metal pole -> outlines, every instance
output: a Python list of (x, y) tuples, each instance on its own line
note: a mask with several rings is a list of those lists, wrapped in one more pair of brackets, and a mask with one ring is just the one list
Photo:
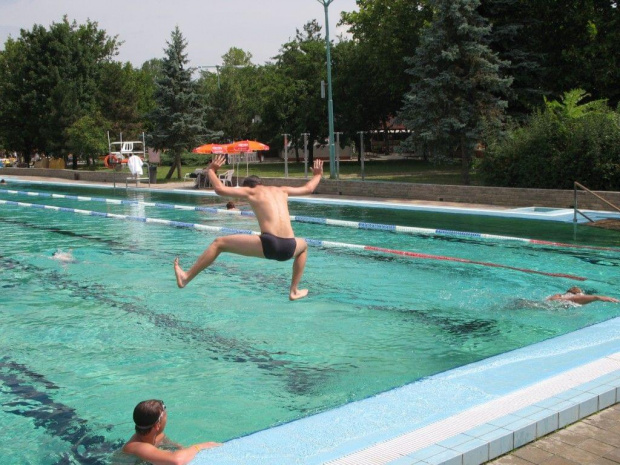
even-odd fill
[(284, 145), (285, 153), (284, 157), (285, 171), (285, 178), (288, 178), (288, 138), (289, 134), (282, 134), (284, 137)]
[(333, 0), (316, 0), (324, 6), (325, 18), (326, 42), (327, 74), (328, 96), (328, 114), (329, 136), (330, 169), (330, 178), (336, 178), (335, 161), (334, 130), (333, 98), (332, 91), (331, 60), (329, 33), (329, 25), (328, 8)]
[(309, 133), (301, 133), (304, 137), (304, 173), (306, 180), (308, 177), (308, 139)]
[(343, 134), (341, 132), (337, 132), (335, 133), (336, 137), (336, 178), (339, 179), (339, 175), (340, 169), (339, 171), (340, 165), (340, 145), (339, 138), (340, 134)]
[(574, 184), (574, 214), (573, 223), (576, 223), (577, 221), (577, 208), (578, 210), (577, 201), (577, 186), (578, 185)]
[(363, 136), (364, 132), (363, 131), (359, 131), (360, 137), (360, 155), (361, 171), (361, 175), (363, 181), (365, 179), (364, 164), (364, 141)]
[(235, 153), (235, 157), (233, 160), (233, 170), (235, 167), (235, 161), (237, 162), (237, 166), (236, 173), (237, 173), (236, 180), (236, 187), (239, 187), (239, 182), (238, 184), (239, 178), (239, 171), (240, 157), (240, 153), (236, 154)]

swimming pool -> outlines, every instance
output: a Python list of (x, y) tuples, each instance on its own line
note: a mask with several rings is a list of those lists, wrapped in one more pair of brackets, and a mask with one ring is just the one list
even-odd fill
[[(606, 303), (569, 309), (541, 304), (544, 297), (576, 284), (591, 292), (615, 295), (620, 254), (615, 250), (529, 245), (465, 237), (397, 234), (378, 230), (357, 230), (307, 223), (294, 223), (298, 236), (351, 244), (362, 244), (508, 266), (521, 269), (586, 277), (584, 282), (512, 269), (431, 259), (418, 259), (346, 248), (311, 248), (304, 282), (310, 289), (310, 298), (293, 303), (286, 300), (291, 265), (225, 255), (184, 290), (176, 289), (171, 260), (177, 255), (188, 266), (216, 235), (212, 233), (133, 221), (125, 221), (7, 204), (0, 206), (2, 324), (0, 371), (2, 408), (0, 422), (9, 460), (32, 463), (60, 463), (64, 457), (101, 464), (132, 433), (131, 410), (140, 399), (163, 398), (169, 409), (169, 436), (185, 444), (207, 439), (223, 441), (367, 397), (422, 378), (618, 316), (620, 308)], [(509, 219), (451, 218), (447, 215), (421, 216), (409, 212), (291, 203), (292, 214), (514, 235), (600, 247), (618, 247), (617, 234), (583, 226), (519, 223)], [(125, 205), (0, 193), (0, 199), (241, 229), (257, 229), (254, 219), (132, 204)], [(131, 199), (178, 205), (222, 203), (220, 199), (129, 191)], [(61, 192), (124, 199), (126, 192), (63, 188)], [(63, 264), (51, 259), (53, 252), (72, 248), (76, 263)], [(19, 191), (52, 192), (43, 186), (19, 184)]]

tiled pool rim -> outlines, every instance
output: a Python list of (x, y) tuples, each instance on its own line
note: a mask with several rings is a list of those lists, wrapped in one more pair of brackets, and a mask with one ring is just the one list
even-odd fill
[(402, 387), (328, 411), (227, 442), (222, 447), (200, 453), (192, 463), (225, 465), (258, 464), (319, 464), (342, 465), (382, 464), (397, 465), (478, 465), (499, 456), (620, 401), (620, 317), (567, 334), (426, 378)]

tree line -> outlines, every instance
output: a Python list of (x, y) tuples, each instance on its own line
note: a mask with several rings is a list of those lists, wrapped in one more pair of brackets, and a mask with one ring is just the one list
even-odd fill
[[(358, 11), (343, 13), (339, 22), (348, 28), (349, 35), (332, 43), (332, 64), (335, 126), (343, 143), (359, 143), (359, 133), (385, 129), (394, 118), (412, 132), (402, 149), (416, 152), (431, 160), (460, 160), (465, 184), (472, 169), (480, 168), (490, 182), (520, 183), (515, 177), (492, 175), (506, 168), (497, 152), (502, 143), (523, 135), (541, 114), (549, 111), (549, 102), (562, 102), (567, 93), (580, 88), (581, 104), (601, 100), (612, 129), (617, 122), (620, 85), (620, 16), (616, 0), (566, 0), (562, 2), (542, 2), (535, 0), (357, 0)], [(27, 161), (36, 151), (63, 158), (71, 153), (86, 157), (107, 152), (106, 131), (136, 135), (145, 130), (152, 146), (169, 150), (175, 160), (168, 175), (179, 174), (183, 152), (200, 143), (252, 138), (280, 148), (283, 133), (290, 134), (297, 155), (303, 144), (303, 133), (309, 134), (309, 140), (324, 141), (327, 137), (326, 101), (321, 98), (321, 81), (326, 81), (326, 49), (321, 27), (315, 19), (304, 24), (267, 64), (253, 64), (251, 52), (231, 47), (217, 69), (192, 69), (185, 53), (186, 43), (179, 28), (173, 31), (164, 53), (137, 67), (115, 60), (122, 38), (111, 37), (94, 22), (79, 25), (66, 17), (46, 28), (36, 25), (7, 40), (0, 54), (0, 148), (21, 153)], [(484, 163), (476, 162), (473, 150), (482, 143), (490, 148)], [(606, 165), (620, 162), (613, 156), (605, 161)], [(519, 156), (511, 156), (511, 163), (519, 163)]]

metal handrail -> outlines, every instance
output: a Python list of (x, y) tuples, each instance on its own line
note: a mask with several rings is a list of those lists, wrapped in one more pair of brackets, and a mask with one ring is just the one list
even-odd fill
[(591, 194), (606, 204), (619, 212), (620, 212), (620, 208), (584, 186), (578, 182), (574, 181), (574, 217), (573, 222), (577, 222), (577, 212), (591, 222), (595, 222), (594, 221), (578, 209), (577, 204), (577, 187), (583, 190), (586, 192)]

